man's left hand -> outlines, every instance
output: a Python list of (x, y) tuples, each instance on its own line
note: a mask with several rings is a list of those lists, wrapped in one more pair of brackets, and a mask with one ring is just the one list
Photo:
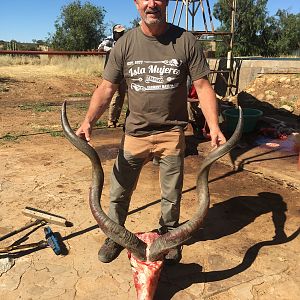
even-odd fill
[(220, 129), (216, 131), (210, 131), (211, 141), (212, 150), (214, 150), (221, 145), (225, 143), (226, 143), (226, 139), (222, 132), (221, 133)]

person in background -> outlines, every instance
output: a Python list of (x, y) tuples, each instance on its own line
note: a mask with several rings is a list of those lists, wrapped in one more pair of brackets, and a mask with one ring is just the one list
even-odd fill
[[(188, 125), (187, 98), (187, 79), (189, 75), (199, 97), (201, 108), (210, 129), (211, 143), (213, 149), (227, 141), (219, 128), (216, 95), (207, 78), (210, 70), (200, 45), (193, 34), (182, 28), (166, 22), (166, 10), (169, 0), (133, 0), (142, 19), (140, 26), (129, 31), (119, 40), (111, 51), (108, 62), (103, 74), (103, 79), (101, 83), (93, 93), (87, 113), (83, 122), (76, 132), (77, 136), (90, 142), (92, 129), (98, 119), (102, 116), (124, 77), (128, 87), (128, 98), (129, 112), (125, 122), (125, 130), (117, 157), (113, 167), (110, 184), (110, 205), (108, 214), (109, 218), (124, 227), (128, 213), (131, 197), (136, 186), (141, 170), (146, 163), (157, 157), (159, 165), (161, 194), (161, 213), (159, 221), (158, 233), (164, 233), (172, 230), (179, 225), (180, 206), (183, 184), (185, 144), (184, 128)], [(108, 237), (98, 252), (98, 257), (101, 262), (108, 263), (117, 258), (123, 248)], [(181, 257), (182, 246), (171, 249), (165, 256), (165, 264), (179, 263)]]
[(208, 139), (209, 137), (209, 129), (206, 122), (205, 118), (199, 105), (199, 101), (197, 93), (195, 88), (193, 84), (191, 84), (188, 93), (188, 99), (187, 103), (188, 107), (189, 122), (191, 125), (193, 129), (193, 134), (196, 138), (201, 140)]
[[(125, 80), (123, 79), (113, 97), (109, 106), (108, 119), (108, 128), (120, 127), (119, 119), (121, 114), (123, 104), (127, 89)], [(115, 24), (112, 29), (112, 35), (106, 38), (102, 41), (98, 47), (98, 51), (106, 51), (105, 68), (108, 61), (110, 52), (119, 38), (123, 36), (125, 32), (125, 27), (120, 24)]]

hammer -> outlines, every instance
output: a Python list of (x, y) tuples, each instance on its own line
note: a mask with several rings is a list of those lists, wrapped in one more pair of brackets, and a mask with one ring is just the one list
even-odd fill
[(54, 224), (66, 227), (68, 227), (72, 226), (72, 223), (67, 221), (65, 218), (46, 212), (38, 209), (29, 207), (25, 207), (25, 209), (21, 212), (25, 215), (29, 217), (35, 218), (36, 220), (24, 226), (5, 235), (1, 237), (0, 236), (0, 241), (1, 241), (21, 232), (33, 226), (38, 225), (44, 225), (48, 223)]
[(26, 251), (27, 250), (31, 250), (36, 248), (40, 248), (51, 247), (55, 254), (58, 255), (62, 253), (61, 242), (58, 238), (56, 234), (54, 233), (53, 232), (49, 226), (48, 226), (44, 228), (44, 231), (46, 240), (39, 241), (39, 242), (21, 245), (14, 245), (14, 244), (10, 246), (2, 248), (0, 248), (0, 254), (3, 253), (9, 253), (22, 250)]

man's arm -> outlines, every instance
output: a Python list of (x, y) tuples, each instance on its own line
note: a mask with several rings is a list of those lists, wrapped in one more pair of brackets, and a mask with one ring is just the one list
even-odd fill
[(97, 88), (94, 92), (91, 99), (87, 113), (83, 122), (79, 128), (76, 132), (76, 134), (87, 141), (90, 141), (92, 129), (93, 126), (96, 122), (102, 115), (108, 106), (114, 94), (118, 87), (118, 84), (113, 84), (107, 80), (103, 80), (101, 84)]
[(199, 99), (200, 107), (203, 113), (210, 130), (211, 144), (213, 148), (217, 147), (221, 144), (225, 143), (226, 139), (222, 133), (219, 127), (218, 113), (218, 109), (216, 97), (215, 93), (207, 78), (206, 77), (193, 81)]

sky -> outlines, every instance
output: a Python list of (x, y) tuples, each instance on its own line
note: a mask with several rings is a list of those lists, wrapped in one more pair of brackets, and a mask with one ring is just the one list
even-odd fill
[[(38, 40), (45, 40), (49, 34), (53, 34), (55, 31), (54, 23), (61, 14), (62, 7), (74, 1), (72, 0), (0, 0), (0, 40), (8, 41), (13, 40), (20, 42), (31, 42), (33, 39)], [(96, 6), (102, 6), (106, 11), (104, 22), (106, 25), (120, 23), (126, 26), (130, 26), (130, 22), (138, 16), (138, 14), (133, 0), (81, 0), (81, 3), (89, 2)], [(270, 15), (275, 15), (278, 9), (287, 9), (291, 13), (300, 13), (300, 0), (268, 0), (268, 4), (267, 9)], [(212, 9), (213, 5), (217, 0), (208, 0)], [(172, 8), (169, 13), (170, 16), (174, 13)], [(170, 2), (172, 6), (176, 2)], [(199, 27), (194, 30), (201, 30)]]

